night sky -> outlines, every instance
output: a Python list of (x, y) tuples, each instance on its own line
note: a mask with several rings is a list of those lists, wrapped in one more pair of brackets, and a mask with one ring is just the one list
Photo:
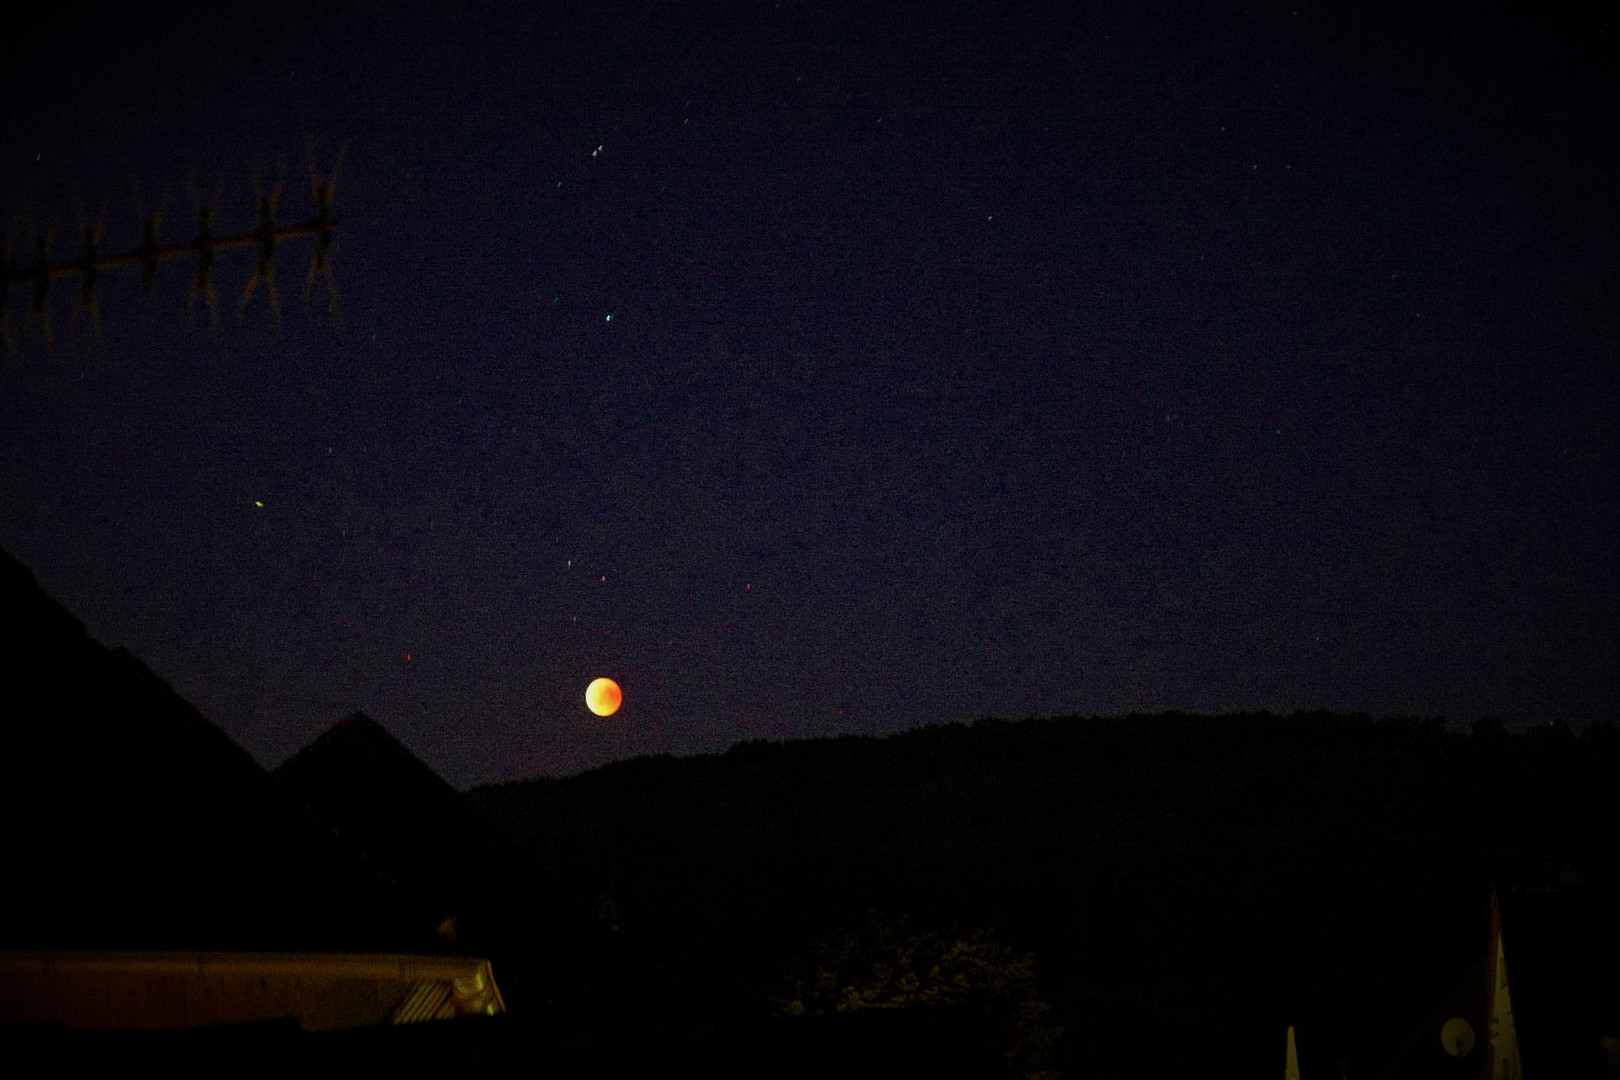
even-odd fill
[[(66, 278), (52, 292), (52, 345), (14, 287), (0, 385), (0, 541), (105, 644), (127, 646), (268, 766), (355, 709), (366, 710), (455, 785), (568, 772), (639, 753), (715, 751), (743, 738), (882, 732), (991, 715), (1310, 709), (1579, 722), (1615, 714), (1620, 310), (1615, 13), (1577, 18), (1553, 5), (828, 2), (313, 5), (92, 13), (52, 5), (48, 39), (7, 38), (0, 200), (19, 265), (31, 264), (37, 224), (55, 224), (54, 261), (77, 258), (76, 215), (105, 216), (104, 252), (137, 247), (141, 207), (166, 206), (165, 242), (195, 234), (195, 191), (218, 204), (218, 232), (252, 228), (256, 193), (284, 174), (281, 220), (313, 216), (305, 153), (338, 173), (334, 261), (342, 321), (302, 297), (312, 241), (286, 240), (275, 256), (284, 326), (274, 328), (261, 288), (237, 319), (253, 251), (219, 255), (220, 330), (188, 296), (196, 260), (166, 262), (148, 302), (136, 268), (101, 275), (99, 341)], [(624, 685), (625, 708), (605, 721), (585, 711), (584, 686), (600, 674)]]

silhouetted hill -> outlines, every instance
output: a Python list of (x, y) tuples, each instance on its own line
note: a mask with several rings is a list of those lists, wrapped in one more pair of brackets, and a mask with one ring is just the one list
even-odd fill
[(919, 925), (992, 927), (1015, 949), (1034, 953), (1038, 977), (1065, 1035), (1065, 1069), (1072, 1075), (1186, 1075), (1280, 1071), (1285, 1025), (1303, 1024), (1301, 1049), (1317, 1072), (1363, 1074), (1387, 1061), (1484, 948), (1490, 885), (1536, 884), (1549, 864), (1574, 863), (1600, 895), (1613, 898), (1620, 872), (1620, 741), (1603, 725), (1580, 737), (1558, 727), (1514, 736), (1486, 723), (1470, 738), (1431, 720), (1260, 716), (1141, 716), (939, 726), (891, 737), (743, 743), (722, 756), (633, 759), (574, 776), (477, 789), (470, 794), (584, 895), (596, 895), (634, 942), (719, 987), (767, 994), (786, 964), (827, 928), (858, 923), (866, 909), (909, 914)]
[(611, 1013), (619, 1022), (654, 1010), (668, 1016), (676, 1006), (675, 996), (651, 968), (630, 953), (615, 933), (591, 916), (541, 867), (535, 854), (520, 847), (379, 724), (359, 713), (344, 719), (275, 770), (274, 776), (365, 862), (402, 891), (419, 926), (444, 926), (441, 948), (491, 958), (510, 1008), (543, 1012), (555, 1023), (577, 1026)]
[(135, 948), (194, 949), (407, 948), (415, 944), (402, 919), (393, 890), (355, 864), (314, 819), (294, 805), (261, 767), (131, 654), (97, 644), (79, 622), (46, 595), (26, 569), (0, 552), (0, 673), (13, 703), (6, 714), (0, 763), (0, 809), (7, 824), (7, 886), (0, 894), (0, 948)]
[(479, 833), (474, 813), (459, 794), (370, 717), (359, 712), (336, 724), (272, 772), (279, 782), (384, 877), (405, 889), (415, 903), (423, 904), (422, 919), (437, 915), (432, 924), (455, 911), (477, 888)]

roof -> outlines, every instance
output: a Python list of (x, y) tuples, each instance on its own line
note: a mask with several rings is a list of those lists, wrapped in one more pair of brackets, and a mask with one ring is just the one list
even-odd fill
[(0, 551), (0, 676), (16, 704), (2, 720), (7, 752), (0, 756), (0, 816), (29, 825), (8, 835), (7, 866), (12, 886), (0, 892), (0, 949), (415, 949), (430, 944), (432, 926), (413, 939), (395, 890), (342, 847), (322, 824), (292, 800), (253, 759), (128, 651), (104, 648), (14, 560)]
[(459, 957), (346, 953), (35, 952), (0, 953), (0, 1026), (53, 1025), (69, 1031), (156, 1031), (292, 1020), (308, 1032), (499, 1014), (506, 1009), (488, 960)]
[(492, 957), (500, 966), (514, 1008), (612, 1015), (667, 1015), (680, 1005), (681, 995), (659, 972), (573, 897), (541, 866), (535, 853), (523, 849), (380, 724), (360, 712), (343, 719), (275, 770), (276, 780), (372, 868), (396, 884), (424, 926), (443, 926), (457, 947)]
[[(1498, 1075), (1497, 1062), (1509, 1063), (1500, 1075), (1517, 1075), (1519, 1062), (1527, 1075), (1579, 1080), (1612, 1077), (1610, 1044), (1620, 1047), (1620, 992), (1611, 976), (1620, 966), (1620, 899), (1612, 891), (1577, 879), (1553, 885), (1507, 888), (1479, 897), (1490, 916), (1471, 956), (1408, 1017), (1400, 1047), (1386, 1057), (1364, 1029), (1339, 1017), (1308, 1013), (1298, 1024), (1300, 1076), (1335, 1075), (1354, 1057), (1363, 1071), (1391, 1080), (1446, 1075)], [(1283, 1065), (1284, 1039), (1279, 1029), (1276, 1045), (1278, 1065)], [(1386, 989), (1390, 997), (1403, 988), (1396, 975)], [(1473, 912), (1460, 913), (1471, 925)]]

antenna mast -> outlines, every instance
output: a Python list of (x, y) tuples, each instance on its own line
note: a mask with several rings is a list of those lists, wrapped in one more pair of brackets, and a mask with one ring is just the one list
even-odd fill
[[(140, 265), (144, 290), (150, 297), (160, 262), (193, 257), (197, 260), (192, 296), (205, 294), (212, 315), (216, 310), (212, 273), (215, 256), (222, 251), (253, 246), (259, 250), (258, 262), (237, 306), (239, 318), (259, 285), (263, 283), (274, 318), (279, 323), (279, 299), (275, 287), (273, 261), (278, 243), (312, 237), (316, 244), (306, 277), (305, 300), (307, 304), (317, 276), (326, 285), (329, 312), (335, 322), (339, 320), (336, 284), (331, 265), (331, 247), (337, 223), (332, 210), (340, 153), (330, 173), (323, 178), (314, 165), (312, 145), (309, 172), (315, 216), (295, 224), (277, 223), (275, 216), (281, 185), (258, 197), (258, 223), (252, 230), (221, 236), (213, 232), (214, 209), (198, 199), (196, 235), (184, 242), (166, 245), (160, 243), (161, 212), (148, 213), (141, 218), (142, 245), (116, 255), (100, 252), (101, 223), (81, 227), (82, 253), (75, 259), (52, 263), (49, 256), (51, 237), (48, 229), (36, 234), (34, 263), (25, 267), (14, 262), (9, 237), (0, 251), (0, 319), (15, 286), (32, 286), (27, 321), (39, 320), (49, 343), (51, 336), (49, 313), (51, 286), (55, 279), (76, 276), (81, 280), (74, 312), (89, 311), (99, 329), (95, 290), (101, 272)], [(5, 338), (10, 349), (10, 328), (7, 322)]]

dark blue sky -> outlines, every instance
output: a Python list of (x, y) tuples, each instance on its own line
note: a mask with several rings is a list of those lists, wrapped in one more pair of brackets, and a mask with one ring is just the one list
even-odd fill
[[(1617, 332), (1615, 27), (1537, 4), (1517, 11), (1401, 4), (1036, 5), (936, 2), (374, 5), (140, 16), (62, 12), (50, 40), (12, 43), (0, 189), (18, 264), (30, 264), (36, 222), (56, 222), (55, 259), (75, 258), (75, 202), (105, 216), (104, 250), (140, 242), (135, 191), (167, 207), (166, 240), (191, 237), (194, 187), (218, 198), (220, 231), (251, 228), (255, 187), (285, 167), (284, 219), (311, 216), (305, 142), (324, 168), (345, 147), (336, 200), (341, 325), (301, 304), (310, 241), (287, 241), (277, 258), (286, 326), (276, 335), (260, 296), (235, 320), (252, 253), (220, 255), (221, 332), (187, 315), (190, 262), (167, 264), (148, 303), (133, 269), (103, 275), (99, 342), (58, 285), (50, 349), (14, 294), (0, 405), (0, 540), (105, 643), (127, 645), (268, 765), (357, 707), (371, 713), (456, 784), (576, 770), (629, 754), (717, 749), (743, 737), (886, 731), (932, 721), (1160, 709), (1307, 708), (1582, 721), (1614, 713), (1615, 677)], [(624, 684), (626, 708), (606, 722), (583, 710), (585, 683), (603, 673)]]

